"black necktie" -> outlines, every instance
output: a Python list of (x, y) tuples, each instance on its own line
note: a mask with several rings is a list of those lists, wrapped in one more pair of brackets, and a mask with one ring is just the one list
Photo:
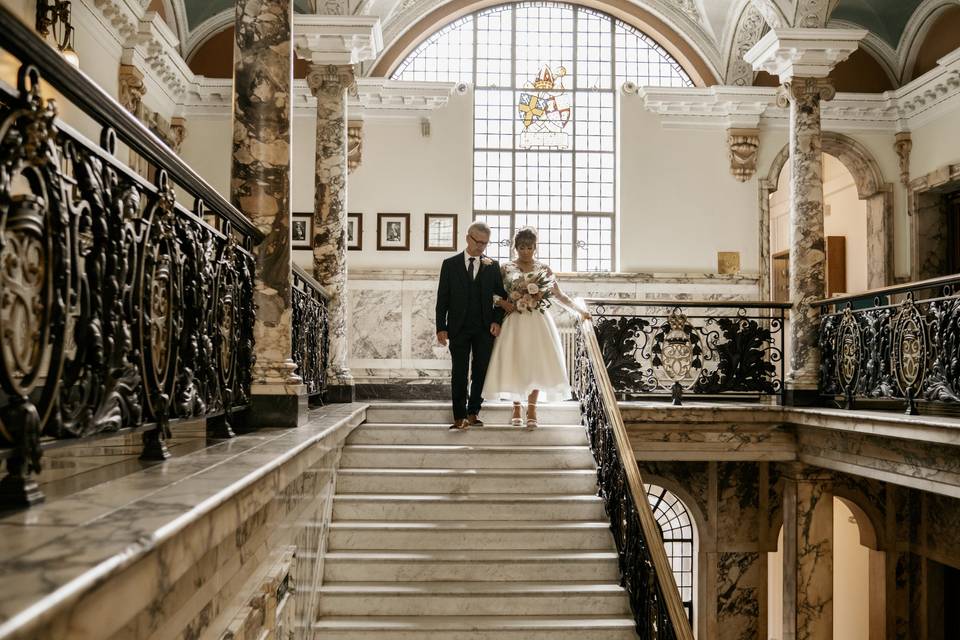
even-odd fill
[(474, 279), (474, 263), (475, 259), (476, 258), (473, 257), (469, 258), (469, 263), (468, 274), (471, 281)]

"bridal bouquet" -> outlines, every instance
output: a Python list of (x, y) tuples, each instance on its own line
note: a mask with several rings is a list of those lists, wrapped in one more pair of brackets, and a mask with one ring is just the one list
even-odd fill
[(545, 270), (538, 270), (527, 273), (522, 273), (513, 280), (508, 295), (518, 312), (530, 312), (539, 311), (544, 314), (546, 308), (550, 307), (554, 282)]

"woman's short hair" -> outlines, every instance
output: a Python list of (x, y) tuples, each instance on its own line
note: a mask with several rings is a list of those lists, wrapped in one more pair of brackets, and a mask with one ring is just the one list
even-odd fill
[(538, 239), (538, 234), (535, 228), (530, 226), (527, 226), (519, 228), (515, 234), (513, 245), (516, 248), (522, 244), (527, 245), (531, 244), (536, 246)]

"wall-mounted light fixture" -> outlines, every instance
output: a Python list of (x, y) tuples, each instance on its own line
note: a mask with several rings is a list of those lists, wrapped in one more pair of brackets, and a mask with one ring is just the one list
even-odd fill
[(71, 23), (71, 2), (67, 0), (37, 0), (36, 23), (36, 28), (40, 35), (45, 38), (52, 33), (56, 46), (66, 60), (74, 66), (79, 68), (79, 57), (74, 48), (74, 28)]

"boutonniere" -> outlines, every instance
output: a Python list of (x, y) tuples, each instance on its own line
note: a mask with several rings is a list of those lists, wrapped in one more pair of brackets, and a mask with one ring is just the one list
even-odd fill
[(489, 266), (493, 264), (493, 260), (487, 257), (482, 257), (481, 260), (481, 264), (485, 266)]

